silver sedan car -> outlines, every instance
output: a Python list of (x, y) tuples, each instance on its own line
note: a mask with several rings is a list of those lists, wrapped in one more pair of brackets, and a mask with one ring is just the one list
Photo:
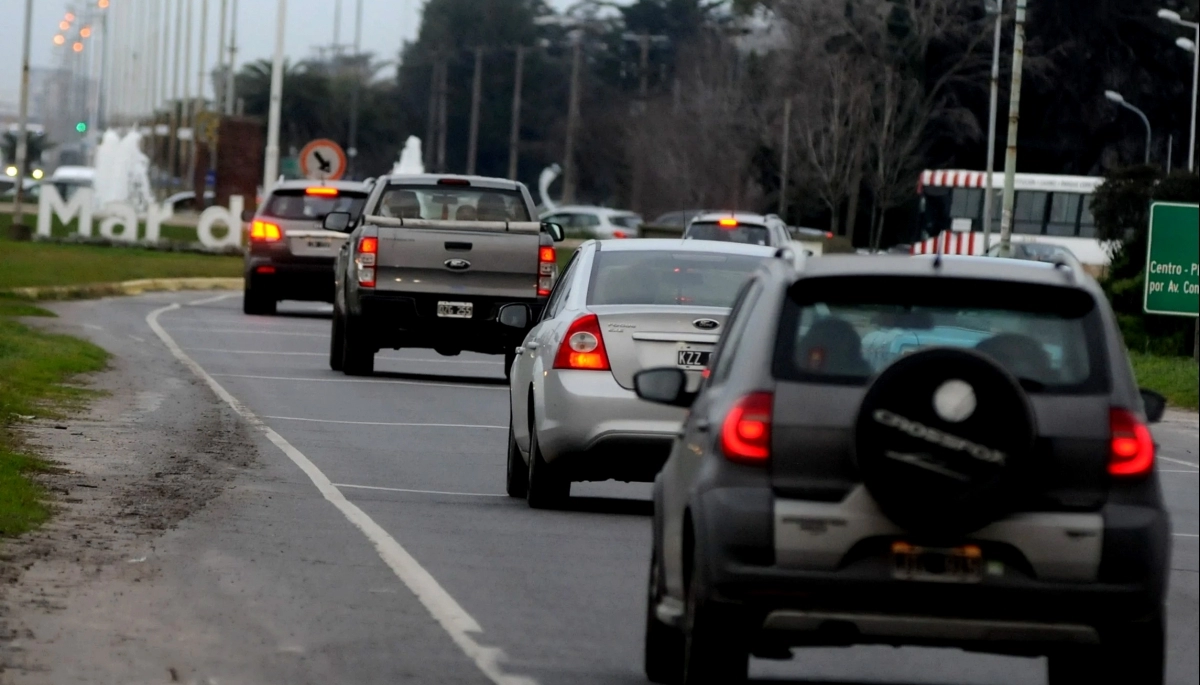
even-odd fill
[[(507, 491), (510, 496), (525, 497), (533, 508), (555, 507), (566, 501), (573, 481), (623, 480), (629, 482), (650, 482), (661, 468), (686, 411), (644, 401), (635, 396), (633, 377), (641, 369), (669, 365), (684, 369), (697, 387), (736, 297), (760, 263), (776, 254), (770, 247), (691, 240), (588, 241), (578, 249), (555, 286), (540, 319), (517, 350), (510, 381), (511, 418), (507, 465)], [(524, 328), (531, 313), (525, 305), (509, 305), (500, 311), (500, 322)]]

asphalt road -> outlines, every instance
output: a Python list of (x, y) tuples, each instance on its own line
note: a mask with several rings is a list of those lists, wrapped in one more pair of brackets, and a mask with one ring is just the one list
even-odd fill
[[(221, 637), (202, 642), (207, 650), (228, 649), (232, 655), (211, 663), (209, 675), (221, 682), (400, 682), (590, 684), (642, 683), (641, 644), (650, 535), (648, 485), (575, 484), (570, 511), (536, 512), (503, 495), (507, 390), (498, 358), (466, 354), (452, 359), (413, 349), (380, 353), (374, 378), (352, 379), (328, 369), (328, 307), (284, 302), (277, 317), (245, 317), (238, 297), (191, 293), (103, 301), (59, 310), (104, 333), (102, 341), (192, 361), (191, 375), (203, 378), (251, 422), (262, 421), (260, 465), (240, 477), (236, 502), (218, 500), (173, 539), (182, 568), (191, 549), (196, 563), (170, 573), (186, 579), (186, 590), (166, 604), (196, 602), (222, 624)], [(1043, 661), (928, 649), (854, 648), (799, 650), (791, 662), (754, 661), (752, 675), (771, 682), (1030, 685), (1044, 683)], [(1169, 683), (1198, 683), (1197, 426), (1194, 414), (1158, 426), (1164, 489), (1173, 516), (1175, 550), (1170, 584)]]

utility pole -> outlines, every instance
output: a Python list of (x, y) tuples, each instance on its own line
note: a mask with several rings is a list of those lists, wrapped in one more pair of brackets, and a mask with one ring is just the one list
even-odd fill
[[(639, 67), (639, 96), (637, 110), (637, 116), (644, 122), (647, 106), (648, 90), (649, 62), (651, 39), (650, 34), (642, 34), (637, 36), (640, 50)], [(645, 159), (641, 151), (635, 149), (632, 168), (632, 182), (630, 192), (630, 208), (635, 211), (642, 211), (642, 188), (644, 184), (645, 170)]]
[(572, 48), (572, 61), (568, 117), (564, 151), (563, 196), (562, 203), (568, 205), (575, 203), (576, 180), (575, 147), (580, 115), (579, 108), (582, 50), (583, 35), (579, 35), (574, 42)]
[(518, 174), (521, 112), (525, 46), (517, 46), (516, 51), (516, 58), (509, 142), (508, 178), (516, 181)]
[(224, 100), (225, 114), (229, 116), (234, 114), (236, 87), (236, 82), (235, 78), (236, 70), (238, 15), (238, 0), (232, 0), (230, 40), (229, 47), (229, 62), (228, 67), (229, 77), (226, 82)]
[(276, 34), (272, 70), (268, 123), (268, 135), (264, 167), (263, 193), (268, 192), (276, 183), (279, 173), (281, 108), (282, 100), (284, 69), (284, 48), (286, 32), (286, 18), (287, 0), (278, 0)]
[(437, 162), (437, 173), (446, 173), (447, 118), (448, 82), (448, 62), (443, 58), (440, 68), (438, 86), (438, 135)]
[(28, 120), (30, 69), (31, 31), (33, 7), (33, 0), (26, 0), (23, 34), (22, 61), (20, 86), (16, 156), (17, 175), (12, 224), (14, 232), (24, 227), (23, 206), (23, 186), (28, 170)]
[[(792, 109), (792, 99), (789, 95), (784, 101), (783, 137), (781, 159), (781, 185), (779, 203), (779, 215), (785, 222), (788, 209), (788, 193), (790, 158), (790, 125)], [(854, 229), (850, 229), (851, 235)]]
[[(205, 65), (209, 6), (208, 0), (201, 0), (201, 9), (198, 62), (200, 67), (197, 73), (197, 98), (192, 119), (192, 127), (193, 131), (186, 188), (191, 188), (195, 186), (195, 175), (199, 153), (199, 115), (207, 109), (204, 95), (206, 71)], [(200, 208), (204, 207), (202, 186), (195, 200), (195, 207)]]
[(351, 97), (351, 110), (349, 126), (347, 155), (349, 159), (349, 175), (352, 179), (356, 170), (356, 159), (358, 155), (357, 145), (361, 83), (365, 76), (363, 68), (361, 48), (361, 41), (363, 14), (363, 0), (357, 0), (354, 44), (353, 79)]
[(181, 145), (181, 158), (185, 162), (181, 164), (181, 173), (190, 167), (195, 135), (192, 116), (191, 77), (192, 39), (192, 28), (194, 0), (186, 0), (186, 30), (184, 36), (183, 94), (182, 109), (183, 128), (191, 130), (191, 136), (190, 140)]
[(1015, 194), (1014, 187), (1017, 158), (1018, 127), (1020, 115), (1020, 99), (1023, 62), (1027, 0), (1016, 0), (1016, 11), (1009, 113), (1009, 122), (1006, 147), (1005, 174), (1001, 222), (1000, 249), (1000, 256), (1005, 257), (1011, 256), (1011, 240)]
[(643, 34), (638, 37), (640, 45), (639, 78), (639, 96), (643, 106), (644, 108), (648, 93), (648, 79), (649, 61), (651, 38), (650, 34)]
[[(233, 75), (226, 69), (225, 48), (227, 32), (228, 14), (228, 0), (220, 0), (220, 16), (218, 34), (217, 63), (216, 68), (218, 73), (222, 74), (222, 85)], [(224, 112), (223, 88), (219, 90), (214, 86), (214, 110), (218, 112)]]
[(468, 155), (466, 169), (466, 175), (474, 175), (476, 171), (480, 110), (481, 101), (483, 56), (484, 52), (482, 47), (476, 47), (474, 55), (474, 71), (472, 89), (472, 98), (470, 118), (470, 126), (468, 142)]
[(439, 90), (441, 62), (440, 53), (434, 52), (432, 61), (429, 91), (429, 102), (426, 131), (423, 154), (423, 162), (431, 166), (436, 157), (437, 135), (437, 123), (439, 99)]
[(182, 33), (183, 29), (183, 4), (186, 0), (175, 0), (175, 32), (173, 70), (171, 88), (170, 137), (168, 141), (168, 178), (173, 188), (178, 168), (179, 146), (178, 134), (182, 115), (182, 104), (179, 99), (179, 93), (180, 69), (182, 58), (181, 52), (183, 43)]
[(993, 54), (990, 83), (990, 102), (986, 178), (986, 186), (984, 200), (983, 232), (984, 236), (983, 249), (986, 255), (990, 247), (991, 229), (994, 198), (994, 180), (995, 146), (998, 103), (998, 91), (1000, 60), (1000, 46), (1002, 34), (1003, 0), (994, 0), (994, 7), (988, 8), (996, 13), (994, 31)]

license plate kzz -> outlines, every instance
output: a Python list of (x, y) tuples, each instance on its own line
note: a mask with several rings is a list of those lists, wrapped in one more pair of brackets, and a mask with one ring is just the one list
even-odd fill
[(690, 350), (677, 350), (677, 365), (684, 368), (703, 368), (708, 367), (711, 351)]

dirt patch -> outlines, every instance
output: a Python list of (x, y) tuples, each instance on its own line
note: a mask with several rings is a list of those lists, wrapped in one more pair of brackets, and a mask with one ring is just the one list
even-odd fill
[(30, 451), (49, 460), (56, 469), (38, 478), (53, 498), (54, 518), (33, 534), (0, 544), (0, 673), (40, 673), (47, 669), (24, 650), (25, 643), (50, 637), (34, 635), (22, 617), (64, 610), (68, 597), (81, 586), (111, 580), (140, 582), (153, 566), (143, 563), (156, 538), (221, 493), (233, 477), (253, 464), (257, 456), (245, 425), (233, 411), (216, 401), (210, 390), (163, 354), (114, 358), (111, 369), (90, 379), (90, 386), (105, 393), (82, 414), (66, 421), (40, 421), (17, 427)]

